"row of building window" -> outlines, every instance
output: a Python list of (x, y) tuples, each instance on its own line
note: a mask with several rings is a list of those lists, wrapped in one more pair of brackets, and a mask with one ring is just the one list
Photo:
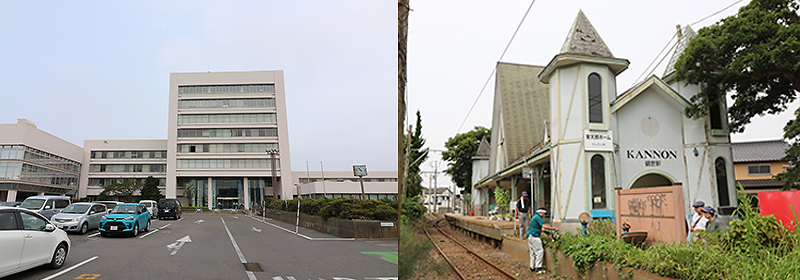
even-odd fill
[[(105, 186), (113, 184), (115, 181), (119, 179), (120, 178), (89, 178), (88, 181), (88, 185), (91, 186)], [(166, 186), (166, 178), (155, 178), (159, 181), (158, 186)], [(134, 178), (136, 182), (141, 184), (142, 182), (143, 184), (146, 179), (147, 178)]]
[(178, 108), (226, 108), (249, 107), (258, 107), (275, 108), (275, 99), (271, 98), (258, 98), (256, 99), (213, 99), (191, 100), (178, 100)]
[[(271, 169), (271, 159), (179, 159), (177, 162), (177, 168), (180, 169)], [(276, 159), (276, 165), (280, 166), (279, 159)]]
[(69, 171), (76, 172), (80, 172), (81, 165), (79, 162), (71, 160), (46, 152), (33, 148), (21, 145), (0, 145), (0, 159), (23, 159), (31, 162)]
[(14, 182), (16, 183), (0, 183), (0, 190), (14, 190), (18, 191), (18, 201), (21, 193), (27, 192), (38, 193), (42, 192), (49, 195), (58, 194), (56, 195), (65, 194), (71, 196), (76, 196), (78, 191), (76, 187), (71, 187), (67, 188), (48, 186), (35, 185), (22, 182), (20, 183)]
[[(324, 182), (360, 182), (358, 178), (324, 178)], [(363, 182), (397, 182), (397, 178), (363, 178)], [(323, 182), (322, 178), (299, 178), (299, 184), (305, 184), (309, 182)]]
[(276, 113), (262, 113), (260, 114), (202, 114), (182, 115), (178, 115), (178, 123), (239, 123), (262, 122), (267, 122), (272, 123), (277, 122)]
[(25, 181), (64, 186), (77, 186), (79, 175), (71, 173), (64, 172), (60, 170), (19, 162), (0, 162), (0, 179)]
[(257, 85), (226, 85), (204, 86), (178, 86), (179, 94), (207, 94), (230, 93), (275, 93), (275, 88), (274, 84), (259, 84)]
[(179, 129), (177, 138), (215, 137), (277, 137), (277, 128), (258, 128), (254, 129)]
[(278, 143), (225, 143), (223, 144), (178, 144), (178, 153), (263, 153), (270, 149), (278, 149)]
[(755, 175), (771, 175), (771, 170), (770, 165), (766, 164), (768, 165), (748, 165), (748, 175), (752, 176)]
[(91, 151), (91, 158), (96, 159), (96, 158), (107, 159), (163, 159), (167, 158), (167, 151), (162, 150), (160, 151)]
[(166, 164), (91, 164), (89, 172), (130, 172), (153, 173), (161, 173), (166, 172)]

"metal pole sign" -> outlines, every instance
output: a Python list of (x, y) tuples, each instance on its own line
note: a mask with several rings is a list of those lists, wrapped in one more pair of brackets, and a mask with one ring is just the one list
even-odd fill
[(363, 176), (367, 176), (367, 172), (366, 165), (355, 165), (353, 166), (354, 176), (358, 176), (360, 179), (360, 181), (362, 193), (361, 199), (364, 200), (365, 198), (365, 192), (363, 182)]

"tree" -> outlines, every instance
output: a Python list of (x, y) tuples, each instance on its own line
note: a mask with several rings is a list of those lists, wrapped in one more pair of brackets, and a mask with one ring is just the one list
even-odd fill
[[(422, 178), (420, 174), (420, 166), (428, 157), (428, 150), (423, 148), (425, 140), (422, 136), (421, 114), (419, 110), (416, 113), (417, 119), (415, 129), (410, 138), (410, 143), (408, 174), (406, 178), (406, 197), (412, 197), (421, 195), (422, 191)], [(407, 134), (404, 141), (408, 141), (409, 137)]]
[(741, 8), (738, 14), (724, 19), (712, 26), (700, 29), (697, 36), (691, 40), (675, 65), (677, 78), (691, 84), (702, 85), (701, 92), (691, 98), (692, 106), (686, 110), (686, 115), (697, 118), (707, 115), (712, 106), (717, 106), (726, 100), (726, 93), (732, 91), (733, 105), (728, 109), (730, 121), (729, 129), (734, 132), (742, 132), (753, 116), (780, 113), (786, 109), (788, 103), (792, 102), (800, 88), (800, 17), (798, 13), (798, 3), (793, 0), (753, 0), (751, 3)]
[(163, 195), (158, 187), (160, 181), (152, 176), (149, 176), (145, 179), (143, 187), (141, 190), (141, 200), (152, 200), (157, 201), (161, 198), (166, 197)]
[(184, 189), (183, 196), (187, 198), (191, 204), (191, 206), (195, 206), (194, 204), (194, 200), (196, 193), (196, 186), (192, 183), (187, 183)]
[[(697, 36), (689, 44), (675, 64), (676, 77), (691, 84), (702, 85), (701, 92), (691, 98), (692, 106), (686, 109), (687, 116), (698, 118), (708, 114), (713, 106), (717, 106), (726, 100), (726, 93), (732, 92), (733, 105), (728, 109), (730, 122), (729, 129), (733, 132), (741, 132), (755, 115), (776, 114), (784, 111), (789, 103), (794, 101), (800, 88), (800, 16), (798, 12), (800, 5), (796, 0), (754, 0), (740, 9), (738, 14), (724, 19), (712, 26), (700, 29)], [(785, 188), (797, 188), (796, 183), (800, 178), (800, 172), (797, 168), (800, 163), (800, 111), (795, 111), (795, 118), (784, 127), (784, 138), (790, 140), (791, 146), (786, 152), (786, 159), (791, 167), (775, 178), (781, 180), (787, 180)]]
[(473, 130), (465, 133), (458, 134), (454, 137), (449, 138), (445, 144), (447, 151), (443, 152), (442, 156), (444, 160), (448, 161), (448, 168), (443, 171), (447, 174), (450, 175), (458, 187), (464, 189), (463, 193), (470, 193), (472, 184), (471, 180), (472, 174), (472, 158), (476, 153), (480, 145), (480, 141), (485, 137), (489, 142), (491, 137), (491, 130), (477, 125)]
[(104, 190), (102, 194), (105, 196), (122, 196), (126, 202), (132, 202), (132, 197), (133, 193), (137, 191), (142, 189), (143, 185), (142, 183), (138, 182), (133, 178), (118, 178), (113, 181), (111, 185), (103, 186)]

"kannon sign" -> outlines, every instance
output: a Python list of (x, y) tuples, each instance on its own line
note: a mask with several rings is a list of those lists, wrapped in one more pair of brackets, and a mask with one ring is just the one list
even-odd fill
[(626, 159), (631, 160), (644, 160), (645, 166), (650, 167), (656, 167), (661, 166), (662, 160), (671, 160), (678, 159), (678, 153), (676, 150), (664, 149), (643, 149), (639, 150), (631, 149), (627, 149), (626, 152)]

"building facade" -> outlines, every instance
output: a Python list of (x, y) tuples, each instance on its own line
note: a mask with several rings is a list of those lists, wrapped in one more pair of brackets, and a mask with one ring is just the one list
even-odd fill
[[(314, 171), (293, 171), (294, 184), (293, 197), (314, 198), (316, 199), (325, 197), (330, 198), (360, 198), (362, 194), (361, 183), (360, 178), (355, 176), (353, 172), (345, 171), (330, 171), (326, 172)], [(397, 188), (398, 184), (397, 172), (389, 171), (369, 171), (367, 175), (363, 177), (363, 182), (365, 198), (375, 200), (384, 198), (391, 199), (397, 199)]]
[(85, 140), (83, 151), (83, 166), (81, 171), (79, 196), (83, 197), (87, 196), (94, 197), (98, 195), (104, 190), (102, 186), (111, 185), (114, 180), (122, 178), (132, 178), (142, 183), (147, 177), (152, 176), (159, 181), (159, 188), (162, 194), (166, 194), (167, 140)]
[(790, 163), (784, 159), (789, 145), (783, 139), (777, 140), (755, 141), (732, 143), (732, 149), (736, 183), (744, 188), (745, 192), (752, 194), (767, 191), (780, 191), (786, 182), (777, 180), (772, 177), (783, 172)]
[[(472, 206), (485, 215), (488, 206), (494, 202), (492, 189), (498, 187), (512, 190), (512, 199), (517, 199), (523, 190), (531, 193), (535, 206), (547, 208), (553, 224), (567, 228), (578, 227), (578, 216), (585, 211), (593, 217), (613, 217), (616, 209), (628, 205), (616, 205), (615, 188), (623, 190), (663, 186), (682, 185), (684, 205), (677, 207), (687, 209), (697, 199), (718, 208), (723, 215), (729, 214), (736, 205), (732, 158), (725, 104), (720, 104), (703, 119), (689, 119), (682, 113), (691, 104), (687, 101), (701, 89), (675, 79), (673, 70), (670, 66), (662, 78), (651, 76), (621, 94), (617, 93), (616, 76), (628, 68), (629, 61), (614, 56), (584, 14), (580, 11), (560, 52), (545, 66), (498, 63), (497, 71), (489, 169), (473, 185)], [(683, 30), (679, 45), (670, 65), (674, 64), (684, 46), (695, 34), (688, 28)], [(523, 168), (534, 170), (530, 176), (523, 176)]]
[[(277, 199), (292, 198), (292, 188), (291, 169), (283, 71), (255, 71), (251, 72), (189, 73), (171, 73), (170, 77), (167, 149), (167, 162), (176, 164), (168, 164), (166, 171), (166, 197), (180, 197), (186, 185), (194, 185), (197, 190), (196, 200), (188, 204), (216, 208), (247, 207), (277, 193)], [(267, 150), (277, 151), (274, 160)], [(278, 183), (273, 186), (273, 175)]]
[(79, 191), (79, 181), (82, 164), (82, 148), (41, 130), (31, 121), (19, 118), (17, 124), (0, 124), (0, 201), (22, 201), (29, 196), (40, 195), (64, 195), (77, 196)]

